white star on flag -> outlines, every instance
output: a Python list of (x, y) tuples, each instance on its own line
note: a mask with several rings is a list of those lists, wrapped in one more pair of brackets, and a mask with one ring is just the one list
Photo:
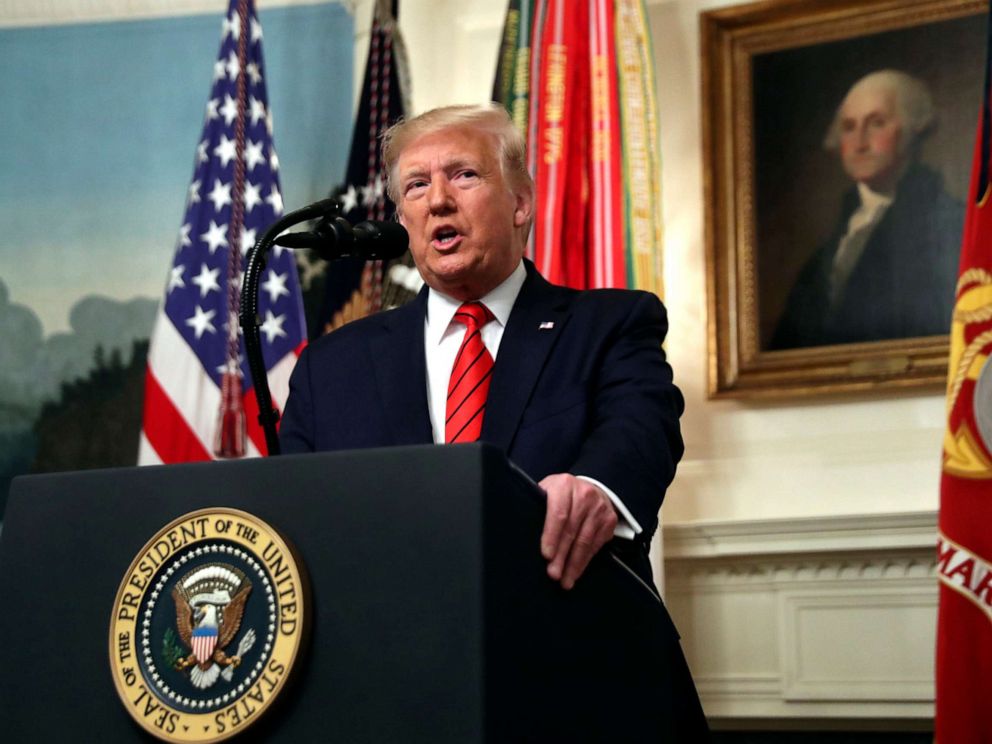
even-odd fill
[(245, 151), (245, 158), (247, 170), (250, 172), (257, 166), (265, 162), (263, 151), (263, 142), (248, 141)]
[(256, 235), (258, 230), (254, 229), (243, 229), (241, 237), (241, 251), (242, 255), (245, 255), (255, 243), (257, 239)]
[(217, 225), (215, 221), (211, 220), (208, 232), (201, 235), (201, 237), (208, 245), (211, 255), (220, 247), (226, 247), (228, 243), (226, 235), (227, 231), (227, 225)]
[(251, 39), (253, 43), (258, 41), (263, 38), (262, 28), (260, 24), (255, 18), (250, 19)]
[(201, 298), (206, 297), (210, 291), (220, 291), (220, 286), (217, 280), (220, 272), (220, 268), (209, 269), (206, 264), (201, 264), (200, 273), (192, 279), (192, 283), (200, 287), (200, 294)]
[(244, 202), (245, 214), (249, 213), (258, 205), (262, 203), (262, 198), (260, 194), (261, 189), (260, 185), (254, 184), (250, 182), (245, 183)]
[(195, 180), (190, 183), (188, 194), (188, 203), (191, 205), (200, 202), (200, 198), (199, 189), (201, 185), (200, 180)]
[(342, 194), (340, 198), (342, 203), (342, 209), (345, 214), (358, 207), (357, 192), (353, 184), (349, 184), (347, 191)]
[(216, 313), (213, 309), (204, 312), (200, 305), (196, 305), (194, 316), (186, 320), (186, 324), (194, 329), (196, 339), (199, 340), (205, 331), (216, 333), (216, 328), (212, 325), (212, 320)]
[(266, 114), (264, 104), (253, 96), (249, 100), (251, 122), (254, 126), (258, 121), (264, 118)]
[(184, 264), (171, 267), (169, 280), (167, 289), (167, 293), (171, 293), (172, 289), (185, 287), (185, 283), (182, 278), (185, 268)]
[(233, 51), (229, 55), (226, 65), (226, 69), (229, 79), (235, 81), (240, 71), (240, 66), (237, 55)]
[(270, 151), (270, 167), (272, 171), (279, 171), (279, 160), (274, 150)]
[(213, 98), (207, 101), (206, 116), (207, 120), (211, 121), (218, 118), (218, 109), (219, 101)]
[(209, 155), (207, 154), (207, 150), (208, 144), (207, 140), (202, 140), (204, 141), (200, 142), (197, 148), (197, 159), (198, 163), (203, 163), (209, 161)]
[(270, 302), (274, 304), (280, 296), (284, 295), (289, 296), (290, 293), (286, 286), (287, 278), (287, 274), (278, 274), (273, 270), (269, 269), (267, 281), (261, 285), (262, 289), (269, 294)]
[(240, 34), (240, 20), (238, 16), (232, 13), (229, 17), (225, 17), (222, 22), (222, 35), (230, 34), (233, 40), (237, 41)]
[(283, 203), (281, 194), (274, 184), (270, 195), (264, 200), (270, 204), (277, 213), (282, 213), (283, 209)]
[(213, 154), (218, 156), (221, 160), (222, 165), (226, 167), (236, 156), (236, 141), (232, 138), (228, 138), (225, 134), (221, 134), (220, 142), (214, 149)]
[(191, 224), (187, 223), (180, 226), (179, 245), (180, 248), (193, 245), (190, 239)]
[(286, 336), (286, 331), (281, 327), (285, 319), (285, 315), (281, 315), (275, 316), (271, 310), (265, 310), (266, 315), (264, 323), (259, 326), (261, 332), (265, 334), (267, 343), (271, 344), (277, 336)]
[(226, 66), (224, 60), (218, 60), (214, 63), (213, 80), (216, 81), (226, 76)]
[(258, 65), (255, 63), (249, 63), (246, 67), (247, 73), (253, 85), (258, 85), (261, 81), (261, 76)]
[(225, 205), (229, 205), (232, 203), (231, 194), (231, 183), (223, 184), (219, 179), (215, 179), (215, 185), (208, 197), (214, 204), (215, 211), (219, 213)]
[(218, 110), (223, 117), (227, 126), (231, 126), (232, 123), (237, 115), (237, 102), (229, 95), (225, 94), (225, 98), (223, 106)]
[(362, 205), (368, 207), (374, 205), (376, 200), (374, 193), (374, 184), (368, 184), (360, 187), (362, 195)]

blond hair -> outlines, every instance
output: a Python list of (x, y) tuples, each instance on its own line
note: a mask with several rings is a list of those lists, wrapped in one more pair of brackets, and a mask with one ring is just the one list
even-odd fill
[(399, 205), (398, 162), (404, 149), (421, 137), (450, 129), (467, 128), (488, 132), (496, 138), (500, 155), (499, 162), (504, 179), (514, 193), (533, 190), (533, 182), (527, 168), (525, 140), (510, 118), (505, 108), (497, 103), (477, 105), (454, 105), (433, 109), (408, 120), (401, 120), (385, 131), (382, 136), (382, 158), (386, 173), (386, 187), (388, 196)]

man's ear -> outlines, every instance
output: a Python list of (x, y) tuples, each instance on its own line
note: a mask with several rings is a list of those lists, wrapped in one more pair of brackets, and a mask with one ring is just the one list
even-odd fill
[(525, 225), (530, 221), (533, 211), (533, 193), (531, 189), (524, 189), (515, 194), (514, 227), (521, 227)]

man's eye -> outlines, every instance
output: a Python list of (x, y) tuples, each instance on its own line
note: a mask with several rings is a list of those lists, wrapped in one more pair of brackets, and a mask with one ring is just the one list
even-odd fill
[(414, 181), (408, 182), (405, 188), (405, 192), (408, 193), (415, 190), (423, 188), (426, 186), (426, 182), (422, 180), (418, 180)]

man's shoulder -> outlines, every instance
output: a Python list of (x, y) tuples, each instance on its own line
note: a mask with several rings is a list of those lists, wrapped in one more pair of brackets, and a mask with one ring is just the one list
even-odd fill
[(566, 291), (566, 302), (572, 322), (588, 329), (624, 327), (629, 323), (667, 324), (667, 311), (658, 296), (648, 291), (633, 289), (603, 288), (580, 290), (562, 288)]
[(351, 321), (311, 342), (308, 347), (311, 354), (340, 353), (342, 349), (359, 344), (364, 344), (389, 332), (391, 327), (416, 321), (416, 316), (423, 317), (422, 310), (416, 300), (402, 306), (382, 311)]
[(642, 306), (654, 306), (663, 307), (661, 300), (654, 293), (639, 289), (597, 288), (598, 289), (574, 290), (575, 294), (572, 302), (577, 306), (595, 308), (632, 308)]

